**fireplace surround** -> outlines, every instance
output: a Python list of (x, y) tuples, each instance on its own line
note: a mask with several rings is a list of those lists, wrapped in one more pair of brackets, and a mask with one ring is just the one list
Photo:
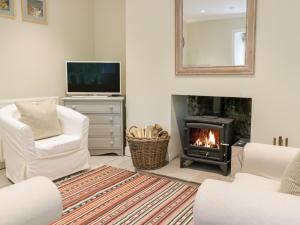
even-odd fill
[(226, 175), (230, 175), (231, 167), (236, 168), (236, 164), (232, 165), (231, 158), (233, 157), (231, 151), (231, 146), (240, 140), (247, 140), (247, 143), (251, 138), (252, 98), (228, 97), (201, 96), (179, 95), (172, 95), (173, 106), (172, 113), (172, 128), (173, 137), (180, 138), (176, 145), (171, 143), (172, 148), (178, 149), (178, 153), (180, 157), (180, 167), (186, 167), (190, 169), (197, 169), (219, 173)]

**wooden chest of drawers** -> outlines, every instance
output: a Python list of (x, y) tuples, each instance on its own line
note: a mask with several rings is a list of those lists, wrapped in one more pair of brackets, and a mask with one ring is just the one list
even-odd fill
[(125, 134), (124, 125), (124, 97), (67, 97), (62, 99), (65, 106), (66, 106), (83, 114), (89, 118), (90, 123), (88, 144), (91, 155), (100, 155), (110, 153), (114, 153), (120, 155), (124, 155), (124, 132)]

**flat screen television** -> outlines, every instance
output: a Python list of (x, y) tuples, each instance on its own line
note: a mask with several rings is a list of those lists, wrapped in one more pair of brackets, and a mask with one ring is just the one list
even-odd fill
[(86, 95), (88, 94), (111, 95), (117, 94), (121, 94), (121, 62), (95, 61), (67, 61), (66, 64), (67, 90), (67, 94), (80, 94)]

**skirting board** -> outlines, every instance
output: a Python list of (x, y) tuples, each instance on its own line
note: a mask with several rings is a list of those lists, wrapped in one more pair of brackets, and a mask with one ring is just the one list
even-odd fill
[(0, 169), (4, 169), (5, 168), (5, 164), (6, 163), (2, 162), (0, 164)]
[(90, 149), (89, 152), (90, 150), (90, 155), (94, 156), (98, 156), (110, 153), (114, 153), (120, 156), (123, 156), (123, 152), (122, 154), (120, 150), (102, 150)]

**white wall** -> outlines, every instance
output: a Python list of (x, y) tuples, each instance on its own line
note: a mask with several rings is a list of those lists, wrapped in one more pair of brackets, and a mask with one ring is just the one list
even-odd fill
[(95, 59), (105, 61), (109, 60), (116, 61), (121, 61), (122, 65), (122, 91), (124, 95), (126, 92), (126, 81), (125, 79), (126, 75), (125, 46), (125, 0), (94, 0), (94, 14), (95, 50)]
[[(290, 145), (300, 147), (299, 129), (300, 123), (300, 105), (299, 101), (300, 95), (300, 78), (299, 55), (300, 49), (299, 38), (300, 16), (299, 12), (300, 1), (296, 0), (285, 1), (277, 0), (270, 0), (258, 1), (256, 56), (256, 72), (254, 76), (198, 76), (188, 77), (175, 75), (175, 0), (126, 0), (126, 49), (127, 71), (127, 126), (160, 123), (168, 129), (171, 128), (171, 94), (194, 95), (253, 97), (252, 126), (252, 141), (267, 143), (272, 143), (272, 137), (281, 135), (290, 138)], [(173, 157), (178, 150), (175, 144), (171, 144), (170, 153)]]
[(174, 32), (174, 16), (172, 0), (126, 0), (126, 47), (127, 77), (127, 127), (134, 125), (142, 125), (158, 123), (165, 127), (170, 127), (171, 88), (172, 82), (171, 76), (174, 75), (174, 42), (172, 33)]
[(26, 22), (22, 22), (21, 15), (21, 1), (16, 1), (16, 20), (6, 19), (0, 17), (0, 41), (1, 45), (0, 54), (0, 99), (48, 96), (64, 96), (65, 86), (65, 60), (90, 60), (94, 59), (94, 30), (93, 7), (92, 0), (48, 0), (48, 25), (42, 25)]

